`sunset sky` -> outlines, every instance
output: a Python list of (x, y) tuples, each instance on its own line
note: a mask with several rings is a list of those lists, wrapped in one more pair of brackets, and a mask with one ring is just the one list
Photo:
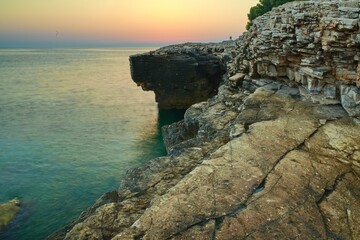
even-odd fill
[(73, 45), (103, 45), (155, 43), (162, 44), (184, 42), (205, 42), (226, 40), (231, 36), (236, 37), (242, 33), (245, 29), (249, 8), (257, 4), (259, 0), (45, 0), (0, 0), (0, 47), (24, 47), (42, 45), (52, 46)]

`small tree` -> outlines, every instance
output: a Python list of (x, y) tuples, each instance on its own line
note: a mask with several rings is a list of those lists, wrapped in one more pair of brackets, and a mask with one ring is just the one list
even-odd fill
[(256, 6), (250, 8), (250, 10), (248, 14), (248, 22), (246, 26), (246, 28), (248, 31), (252, 24), (252, 21), (259, 16), (260, 16), (266, 13), (267, 12), (271, 11), (273, 7), (276, 7), (288, 2), (295, 1), (293, 0), (260, 0), (260, 4), (259, 2)]

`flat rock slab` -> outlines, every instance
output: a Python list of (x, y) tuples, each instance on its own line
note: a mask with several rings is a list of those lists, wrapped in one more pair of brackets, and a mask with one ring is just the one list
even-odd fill
[[(299, 101), (292, 90), (283, 91), (279, 88), (269, 88), (265, 85), (249, 95), (235, 93), (231, 94), (226, 87), (220, 88), (218, 96), (208, 102), (195, 105), (189, 109), (182, 124), (185, 132), (187, 127), (199, 127), (196, 136), (179, 143), (173, 142), (169, 156), (153, 160), (146, 166), (130, 171), (119, 190), (119, 200), (99, 207), (92, 215), (77, 225), (66, 235), (66, 239), (240, 239), (286, 239), (290, 238), (309, 239), (354, 239), (360, 238), (360, 231), (355, 227), (359, 224), (360, 200), (360, 158), (358, 142), (360, 141), (360, 127), (356, 119), (349, 117), (340, 106), (322, 106), (307, 102)], [(212, 134), (204, 135), (204, 131)], [(235, 104), (226, 104), (231, 101)]]
[[(360, 209), (360, 205), (357, 144), (360, 139), (360, 129), (358, 124), (351, 119), (327, 121), (325, 124), (319, 120), (321, 113), (313, 105), (293, 100), (282, 92), (277, 93), (260, 88), (244, 102), (253, 108), (266, 101), (266, 106), (259, 107), (257, 114), (268, 115), (275, 119), (257, 122), (250, 125), (247, 131), (240, 136), (233, 139), (216, 151), (210, 158), (206, 159), (166, 193), (155, 200), (129, 230), (119, 234), (113, 239), (133, 239), (139, 235), (144, 239), (188, 239), (188, 236), (197, 236), (200, 230), (204, 236), (213, 236), (205, 239), (240, 239), (244, 238), (261, 239), (271, 238), (276, 239), (294, 238), (309, 239), (325, 239), (335, 235), (347, 239), (359, 237), (360, 232), (355, 229), (360, 219), (357, 215)], [(350, 215), (349, 223), (337, 223), (338, 219)], [(336, 202), (348, 202), (347, 208), (338, 209)], [(278, 106), (277, 113), (273, 112), (272, 106)], [(337, 191), (347, 192), (346, 197)], [(352, 184), (339, 184), (345, 182)], [(342, 186), (342, 190), (337, 189)]]

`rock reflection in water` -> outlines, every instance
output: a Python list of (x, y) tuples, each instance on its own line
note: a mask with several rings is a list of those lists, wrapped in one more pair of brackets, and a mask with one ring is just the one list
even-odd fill
[(142, 150), (138, 152), (142, 154), (138, 156), (139, 162), (147, 162), (150, 158), (148, 153), (149, 151), (153, 152), (162, 153), (161, 155), (166, 155), (167, 153), (164, 144), (155, 144), (163, 141), (162, 127), (182, 120), (184, 118), (184, 114), (186, 110), (182, 109), (158, 109), (158, 116), (157, 121), (156, 128), (153, 128), (153, 126), (142, 126), (143, 132), (141, 141), (138, 142), (139, 149)]

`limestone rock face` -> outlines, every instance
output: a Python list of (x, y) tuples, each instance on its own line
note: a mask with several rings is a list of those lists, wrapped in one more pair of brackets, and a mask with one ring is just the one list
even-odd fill
[(359, 24), (360, 2), (356, 0), (345, 1), (329, 0), (311, 1), (291, 2), (273, 9), (274, 10), (254, 20), (252, 28), (237, 40), (238, 54), (232, 68), (233, 74), (237, 72), (245, 72), (256, 78), (267, 77), (283, 81), (292, 86), (296, 85), (302, 87), (302, 94), (310, 98), (315, 102), (330, 104), (336, 104), (341, 101), (348, 112), (354, 116), (360, 116), (359, 102), (351, 99), (359, 99), (359, 92), (348, 89), (354, 86), (360, 87), (359, 61), (360, 55), (360, 29)]
[(16, 198), (8, 202), (2, 203), (0, 203), (0, 230), (1, 230), (6, 227), (20, 210), (20, 201)]
[(168, 145), (169, 156), (155, 159), (145, 166), (129, 171), (118, 192), (119, 200), (101, 205), (87, 218), (73, 227), (67, 234), (65, 239), (237, 239), (245, 238), (262, 239), (287, 239), (291, 238), (310, 239), (356, 239), (360, 237), (358, 229), (360, 206), (360, 158), (358, 142), (360, 141), (360, 126), (356, 119), (349, 117), (340, 105), (325, 106), (299, 100), (301, 95), (297, 89), (269, 80), (257, 82), (256, 90), (252, 93), (236, 90), (230, 85), (222, 85), (214, 98), (190, 107), (185, 114), (185, 119), (176, 126), (177, 131), (170, 131), (174, 135), (191, 132), (186, 138), (179, 138)]
[[(186, 44), (181, 46), (166, 47), (153, 52), (130, 56), (131, 76), (134, 81), (145, 90), (150, 90), (155, 92), (156, 101), (158, 104), (159, 108), (166, 109), (173, 108), (186, 109), (193, 104), (199, 102), (204, 101), (216, 94), (222, 77), (226, 70), (226, 66), (221, 59), (226, 60), (226, 55), (222, 55), (225, 47), (219, 48), (197, 44)], [(217, 50), (219, 57), (217, 57), (212, 52)]]

